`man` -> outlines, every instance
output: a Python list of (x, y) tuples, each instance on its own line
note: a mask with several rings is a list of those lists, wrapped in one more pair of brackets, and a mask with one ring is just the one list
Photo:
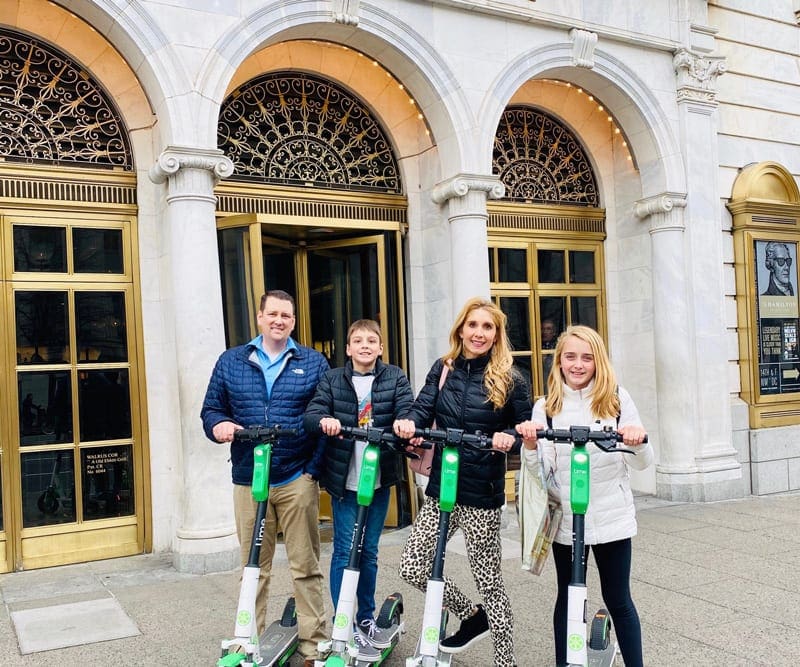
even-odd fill
[(765, 251), (765, 266), (770, 272), (770, 276), (769, 285), (762, 295), (771, 295), (794, 296), (794, 292), (790, 277), (792, 261), (788, 245), (785, 243), (775, 241), (771, 241), (766, 244)]
[(257, 318), (260, 335), (245, 345), (230, 349), (220, 356), (212, 373), (201, 414), (206, 435), (213, 441), (230, 443), (235, 516), (243, 566), (247, 562), (255, 518), (256, 504), (251, 495), (254, 445), (233, 442), (234, 432), (239, 428), (258, 425), (278, 426), (298, 430), (298, 436), (280, 439), (274, 446), (271, 460), (269, 505), (260, 559), (260, 576), (257, 598), (256, 615), (259, 634), (266, 625), (266, 604), (278, 523), (282, 530), (294, 583), (299, 637), (298, 650), (305, 660), (305, 667), (312, 667), (317, 656), (317, 643), (326, 639), (323, 579), (319, 563), (320, 545), (318, 522), (320, 463), (323, 451), (320, 437), (307, 435), (303, 428), (303, 415), (321, 377), (330, 367), (325, 357), (314, 350), (297, 344), (290, 337), (295, 325), (294, 300), (287, 292), (272, 290), (262, 296)]
[(558, 336), (557, 328), (553, 320), (549, 319), (542, 320), (541, 327), (542, 349), (555, 349)]

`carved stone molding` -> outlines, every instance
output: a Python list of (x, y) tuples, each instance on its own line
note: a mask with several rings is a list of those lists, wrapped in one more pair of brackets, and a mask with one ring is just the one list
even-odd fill
[(573, 44), (572, 53), (572, 62), (574, 66), (592, 69), (594, 66), (594, 53), (598, 39), (598, 34), (588, 31), (574, 28), (569, 31), (569, 36)]
[(234, 169), (232, 161), (220, 150), (206, 150), (187, 147), (169, 147), (160, 155), (148, 174), (151, 181), (158, 184), (168, 182), (167, 202), (179, 200), (200, 200), (217, 203), (213, 192), (214, 186), (222, 179), (230, 176)]
[(679, 215), (677, 209), (682, 209), (686, 207), (686, 194), (682, 193), (665, 192), (636, 202), (634, 208), (635, 215), (642, 220), (649, 219), (650, 225), (650, 231), (679, 230), (685, 229), (684, 215)]
[(724, 57), (710, 56), (702, 56), (682, 48), (674, 53), (673, 64), (677, 77), (677, 95), (678, 101), (694, 101), (716, 105), (716, 79), (727, 71), (727, 65)]
[(441, 204), (455, 197), (463, 197), (471, 191), (486, 192), (489, 199), (501, 199), (505, 194), (505, 185), (496, 177), (468, 174), (459, 174), (434, 186), (431, 197), (436, 204)]
[(348, 25), (357, 26), (359, 22), (360, 0), (332, 0), (332, 17), (334, 22)]
[(191, 169), (206, 170), (212, 172), (217, 180), (229, 177), (233, 172), (233, 162), (219, 150), (210, 151), (185, 147), (169, 147), (163, 151), (149, 172), (150, 181), (158, 184), (162, 183), (182, 169)]

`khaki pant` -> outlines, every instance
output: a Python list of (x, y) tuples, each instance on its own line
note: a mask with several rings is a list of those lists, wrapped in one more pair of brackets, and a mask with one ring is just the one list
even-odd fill
[[(271, 487), (266, 522), (260, 556), (260, 573), (256, 604), (256, 616), (259, 635), (267, 625), (266, 609), (272, 565), (276, 542), (278, 523), (282, 529), (291, 573), (293, 577), (299, 636), (299, 652), (306, 657), (316, 657), (318, 642), (327, 640), (323, 586), (323, 576), (319, 565), (320, 543), (318, 522), (319, 484), (305, 474), (285, 486)], [(249, 555), (257, 504), (253, 499), (250, 486), (234, 485), (234, 507), (238, 537), (241, 545), (241, 563), (246, 566)]]

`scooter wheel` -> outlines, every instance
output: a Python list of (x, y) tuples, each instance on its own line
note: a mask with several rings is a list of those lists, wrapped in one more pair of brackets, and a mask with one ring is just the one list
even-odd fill
[(284, 608), (282, 616), (280, 620), (280, 625), (283, 627), (293, 627), (297, 625), (295, 597), (289, 597)]
[(592, 621), (591, 626), (589, 644), (589, 648), (593, 650), (603, 651), (609, 646), (611, 634), (611, 621), (607, 610), (603, 608), (597, 611)]

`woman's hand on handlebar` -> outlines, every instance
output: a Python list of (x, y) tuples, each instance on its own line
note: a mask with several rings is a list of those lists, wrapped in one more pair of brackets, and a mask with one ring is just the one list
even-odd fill
[(504, 432), (495, 432), (492, 439), (492, 449), (505, 453), (511, 450), (516, 440), (515, 436)]
[(544, 430), (544, 426), (531, 420), (526, 420), (515, 427), (517, 432), (522, 436), (524, 447), (530, 450), (536, 450), (538, 446), (537, 441), (537, 431)]
[(335, 436), (340, 434), (341, 430), (341, 421), (332, 417), (323, 417), (319, 423), (322, 433), (328, 436)]
[(618, 429), (618, 432), (622, 437), (623, 444), (630, 447), (641, 445), (644, 441), (647, 434), (643, 426), (636, 425), (628, 425)]
[(243, 428), (243, 427), (231, 421), (223, 421), (214, 425), (212, 429), (212, 433), (217, 441), (221, 443), (226, 442), (232, 442), (234, 437), (234, 432)]
[(396, 419), (393, 425), (393, 431), (397, 436), (410, 442), (412, 445), (406, 448), (407, 451), (413, 451), (414, 447), (421, 445), (424, 439), (418, 437), (416, 438), (413, 437), (417, 429), (415, 424), (412, 420), (406, 419)]

